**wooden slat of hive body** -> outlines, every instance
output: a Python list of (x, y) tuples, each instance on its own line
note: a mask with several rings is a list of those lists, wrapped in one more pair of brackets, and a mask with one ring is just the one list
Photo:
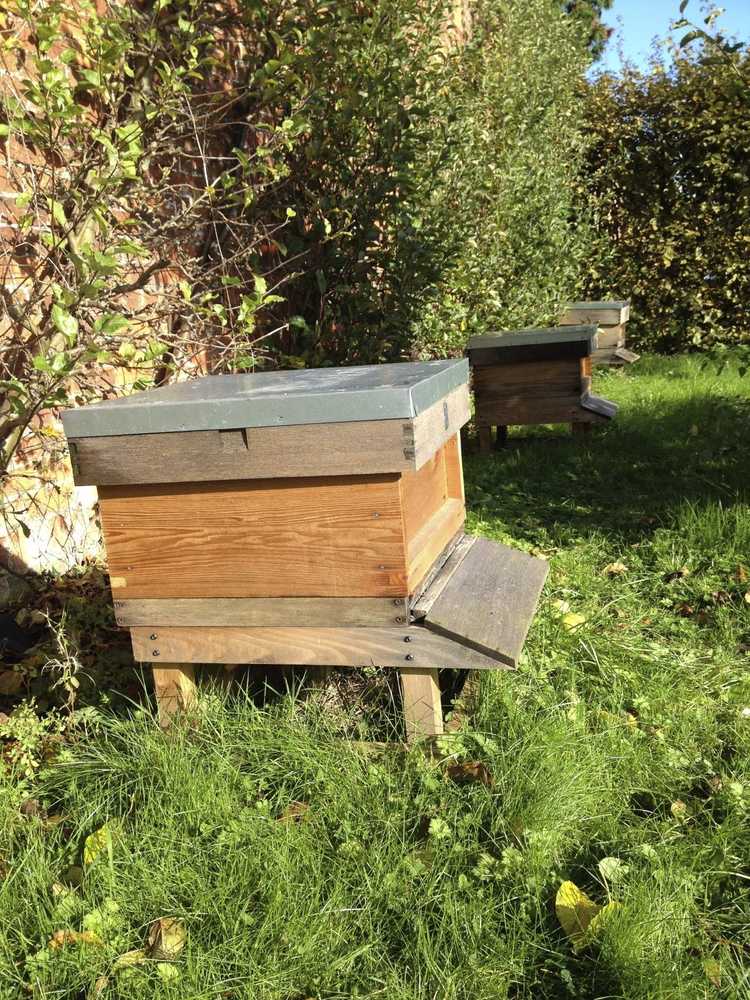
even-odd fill
[(317, 628), (293, 627), (283, 628), (203, 627), (155, 628), (138, 626), (131, 629), (135, 660), (158, 665), (161, 660), (177, 663), (219, 663), (347, 667), (376, 666), (417, 670), (433, 669), (437, 666), (455, 669), (505, 669), (508, 664), (420, 626), (408, 626), (404, 628)]
[(330, 479), (254, 480), (242, 482), (100, 487), (100, 507), (114, 598), (381, 597), (406, 596), (407, 571), (398, 474), (362, 477), (334, 477)]

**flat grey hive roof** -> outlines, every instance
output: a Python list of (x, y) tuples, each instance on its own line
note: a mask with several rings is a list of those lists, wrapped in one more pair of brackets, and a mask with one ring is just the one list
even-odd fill
[(569, 303), (565, 308), (569, 310), (585, 310), (608, 309), (622, 309), (630, 304), (630, 300), (609, 300), (605, 301), (581, 301)]
[(597, 333), (597, 327), (593, 325), (571, 325), (561, 327), (507, 331), (473, 336), (468, 343), (468, 349), (473, 350), (489, 348), (516, 347), (527, 347), (576, 341), (591, 342)]
[(468, 362), (464, 359), (209, 376), (65, 411), (61, 414), (66, 435), (73, 438), (341, 422), (413, 418), (468, 380)]

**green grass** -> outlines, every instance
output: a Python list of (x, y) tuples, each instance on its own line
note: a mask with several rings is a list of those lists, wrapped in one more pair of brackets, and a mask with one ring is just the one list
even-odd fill
[[(397, 706), (348, 712), (289, 695), (257, 708), (251, 698), (206, 696), (199, 719), (165, 737), (146, 710), (94, 720), (29, 786), (56, 823), (20, 813), (30, 788), (9, 774), (0, 792), (0, 998), (158, 997), (296, 1000), (349, 997), (458, 1000), (584, 998), (635, 1000), (750, 997), (750, 624), (749, 383), (701, 370), (697, 359), (646, 359), (625, 374), (597, 375), (597, 391), (622, 404), (617, 420), (583, 443), (556, 432), (515, 434), (502, 455), (466, 458), (469, 529), (551, 557), (550, 577), (517, 674), (484, 674), (474, 717), (441, 743), (442, 759), (386, 746), (376, 750), (344, 737), (373, 735), (397, 720)], [(569, 878), (598, 902), (622, 904), (585, 947), (575, 952), (555, 917), (555, 892)], [(168, 915), (184, 922), (188, 943), (173, 965), (152, 961), (115, 972), (118, 955), (144, 947), (151, 921)], [(83, 839), (106, 823), (110, 839), (72, 892), (60, 886), (81, 861)], [(445, 773), (450, 760), (482, 760), (495, 783), (456, 785)], [(103, 943), (47, 947), (53, 932), (94, 929)], [(586, 619), (574, 632), (564, 628), (565, 606)], [(307, 804), (301, 821), (282, 819), (291, 802)], [(627, 570), (608, 575), (613, 562)]]

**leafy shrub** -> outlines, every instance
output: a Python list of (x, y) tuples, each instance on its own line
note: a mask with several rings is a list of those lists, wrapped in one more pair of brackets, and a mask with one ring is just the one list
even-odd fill
[[(593, 140), (587, 165), (598, 225), (599, 251), (593, 254), (587, 288), (592, 297), (633, 297), (632, 331), (642, 346), (666, 351), (742, 342), (750, 337), (747, 308), (750, 291), (750, 259), (747, 233), (750, 223), (750, 57), (749, 49), (721, 43), (721, 39), (702, 31), (703, 45), (695, 52), (677, 51), (671, 69), (655, 65), (645, 72), (627, 66), (619, 77), (603, 75), (588, 88), (588, 122)], [(685, 44), (697, 39), (698, 32), (689, 32)]]

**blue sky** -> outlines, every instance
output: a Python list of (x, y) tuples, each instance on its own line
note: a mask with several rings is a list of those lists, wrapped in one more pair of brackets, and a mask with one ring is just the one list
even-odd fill
[[(614, 0), (612, 8), (606, 13), (605, 22), (615, 30), (599, 68), (617, 70), (619, 66), (618, 44), (621, 44), (626, 57), (639, 65), (645, 65), (654, 36), (668, 36), (670, 23), (679, 17), (679, 0)], [(726, 34), (735, 35), (741, 40), (750, 41), (750, 0), (724, 0), (716, 5), (724, 7), (726, 12), (718, 22)], [(702, 23), (702, 3), (698, 0), (690, 0), (686, 12), (695, 23)]]

